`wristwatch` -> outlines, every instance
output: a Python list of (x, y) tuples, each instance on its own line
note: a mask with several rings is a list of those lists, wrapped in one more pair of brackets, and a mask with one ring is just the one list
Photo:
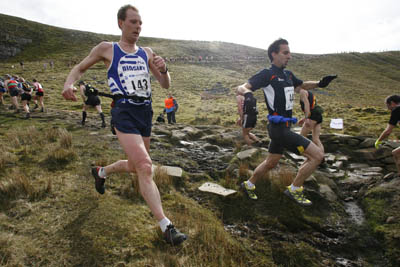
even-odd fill
[(168, 71), (168, 67), (166, 67), (166, 70), (164, 72), (160, 71), (161, 74), (166, 74)]

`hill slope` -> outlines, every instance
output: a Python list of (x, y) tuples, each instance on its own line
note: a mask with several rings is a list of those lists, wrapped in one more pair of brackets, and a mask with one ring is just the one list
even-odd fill
[[(234, 88), (259, 70), (269, 65), (265, 50), (227, 43), (219, 42), (185, 41), (141, 37), (138, 44), (151, 47), (160, 56), (177, 59), (169, 63), (172, 80), (172, 93), (177, 97), (185, 111), (178, 115), (178, 120), (188, 122), (195, 120), (194, 116), (218, 117), (223, 125), (235, 122), (235, 109), (233, 101)], [(329, 118), (341, 117), (352, 126), (344, 130), (354, 134), (354, 129), (366, 129), (362, 134), (377, 134), (384, 126), (388, 116), (381, 116), (385, 113), (383, 101), (386, 96), (397, 92), (400, 84), (400, 51), (377, 53), (351, 53), (320, 55), (293, 54), (293, 58), (288, 67), (302, 80), (317, 80), (325, 74), (337, 73), (340, 77), (325, 90), (316, 90), (319, 103), (324, 107), (326, 120), (322, 127), (328, 130)], [(24, 44), (21, 52), (0, 66), (3, 73), (15, 72), (29, 79), (35, 77), (43, 82), (46, 87), (60, 90), (64, 80), (72, 64), (79, 61), (87, 55), (92, 47), (103, 40), (118, 41), (118, 36), (96, 34), (59, 28), (0, 14), (1, 21), (0, 32), (8, 37), (3, 39), (0, 44), (15, 44), (19, 38), (30, 39), (31, 43)], [(101, 63), (85, 75), (84, 79), (94, 83), (103, 90), (109, 90), (103, 85), (105, 78), (105, 68)], [(220, 95), (205, 101), (200, 98), (205, 89), (210, 89), (219, 84), (231, 90), (228, 95)], [(158, 84), (154, 84), (154, 101), (155, 113), (160, 112), (166, 92), (159, 89)], [(51, 60), (56, 61), (57, 71), (44, 70), (42, 64)], [(11, 69), (11, 65), (17, 66), (22, 59), (25, 63), (27, 70)], [(265, 115), (262, 92), (257, 92), (262, 112)], [(378, 113), (364, 113), (362, 108), (374, 107)], [(207, 62), (197, 60), (198, 56), (214, 58)], [(57, 102), (56, 106), (66, 106), (70, 110), (71, 104)], [(59, 99), (58, 94), (49, 94), (50, 98)]]

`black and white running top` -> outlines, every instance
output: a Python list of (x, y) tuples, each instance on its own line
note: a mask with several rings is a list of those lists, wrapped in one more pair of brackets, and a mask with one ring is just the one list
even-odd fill
[(294, 88), (301, 85), (303, 81), (298, 79), (291, 71), (282, 69), (275, 66), (276, 65), (271, 65), (270, 69), (264, 69), (260, 71), (248, 80), (248, 83), (252, 86), (251, 90), (254, 91), (258, 89), (262, 88), (264, 95), (266, 104), (270, 115), (279, 115), (288, 118), (292, 118), (292, 112), (294, 100)]

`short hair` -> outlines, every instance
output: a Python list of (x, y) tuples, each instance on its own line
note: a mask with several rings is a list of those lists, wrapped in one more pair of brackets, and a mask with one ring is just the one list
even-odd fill
[(278, 53), (279, 53), (280, 49), (280, 45), (285, 44), (283, 45), (288, 45), (288, 41), (282, 38), (280, 38), (276, 40), (271, 44), (270, 45), (268, 49), (268, 56), (271, 62), (272, 62), (273, 59), (272, 54), (273, 52)]
[(119, 10), (117, 16), (118, 20), (120, 20), (124, 21), (126, 18), (126, 13), (128, 9), (131, 9), (139, 13), (139, 10), (135, 7), (129, 4), (122, 6)]
[(395, 102), (396, 104), (400, 103), (400, 96), (398, 95), (390, 95), (392, 96), (388, 96), (385, 100), (386, 104), (390, 104), (391, 102)]
[(36, 82), (37, 82), (37, 80), (35, 78), (31, 81)]
[(78, 85), (85, 85), (85, 82), (82, 80), (81, 79), (78, 83)]

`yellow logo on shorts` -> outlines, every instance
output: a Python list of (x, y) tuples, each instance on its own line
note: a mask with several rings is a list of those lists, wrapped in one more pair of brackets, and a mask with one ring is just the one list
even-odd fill
[(303, 154), (304, 150), (304, 147), (302, 146), (298, 146), (297, 148), (300, 154)]

